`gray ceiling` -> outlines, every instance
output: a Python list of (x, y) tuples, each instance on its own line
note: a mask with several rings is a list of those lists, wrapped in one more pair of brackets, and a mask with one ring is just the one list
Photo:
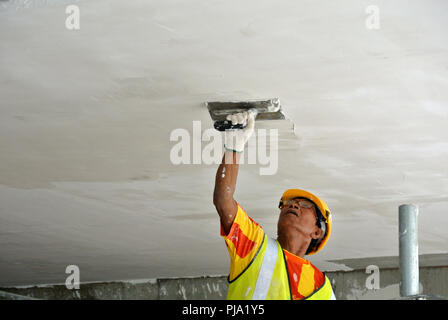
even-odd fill
[[(448, 1), (243, 1), (134, 1), (100, 0), (73, 2), (80, 7), (80, 30), (68, 30), (65, 26), (67, 0), (24, 8), (20, 1), (0, 2), (0, 285), (65, 282), (65, 267), (73, 263), (81, 268), (81, 281), (92, 281), (223, 274), (228, 272), (227, 250), (219, 234), (218, 218), (211, 201), (217, 164), (175, 165), (170, 161), (170, 134), (178, 127), (192, 132), (193, 120), (201, 121), (202, 131), (212, 126), (204, 101), (252, 99), (279, 97), (289, 120), (274, 124), (281, 131), (276, 175), (259, 175), (259, 165), (241, 165), (235, 198), (270, 235), (275, 236), (279, 197), (286, 188), (304, 188), (323, 197), (334, 213), (333, 235), (324, 250), (310, 260), (318, 266), (327, 269), (338, 267), (327, 260), (398, 255), (398, 205), (411, 202), (420, 205), (419, 253), (447, 253), (448, 191), (448, 44), (446, 40)], [(380, 10), (380, 29), (366, 29), (367, 6), (376, 5)]]

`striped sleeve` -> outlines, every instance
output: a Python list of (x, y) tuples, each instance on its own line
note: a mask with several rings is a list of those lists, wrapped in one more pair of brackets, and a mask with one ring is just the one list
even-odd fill
[(222, 226), (221, 227), (221, 235), (224, 239), (229, 253), (231, 262), (230, 265), (230, 269), (229, 280), (231, 281), (243, 272), (251, 262), (263, 240), (264, 234), (262, 227), (257, 224), (254, 220), (249, 217), (238, 203), (238, 210), (231, 228), (228, 234), (226, 235)]

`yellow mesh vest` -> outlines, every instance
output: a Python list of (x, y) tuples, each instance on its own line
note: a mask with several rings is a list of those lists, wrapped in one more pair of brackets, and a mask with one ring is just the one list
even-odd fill
[[(227, 297), (228, 300), (252, 300), (254, 296), (254, 292), (256, 287), (260, 272), (267, 251), (274, 252), (267, 250), (268, 245), (268, 237), (264, 235), (263, 241), (258, 251), (246, 269), (236, 278), (229, 282), (229, 287)], [(271, 246), (276, 245), (277, 249), (274, 253), (275, 265), (273, 269), (270, 281), (265, 298), (267, 300), (291, 300), (289, 280), (282, 248), (277, 241), (270, 239), (269, 241), (275, 241), (275, 244), (270, 243)], [(325, 282), (319, 289), (305, 299), (310, 300), (328, 300), (331, 298), (332, 288), (329, 280), (325, 275)]]

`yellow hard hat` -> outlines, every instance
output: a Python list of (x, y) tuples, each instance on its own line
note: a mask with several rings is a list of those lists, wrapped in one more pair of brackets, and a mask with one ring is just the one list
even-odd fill
[(321, 221), (325, 222), (325, 227), (323, 239), (322, 237), (320, 241), (312, 241), (311, 244), (306, 253), (306, 255), (311, 255), (316, 253), (322, 249), (325, 245), (329, 238), (331, 231), (331, 217), (330, 210), (326, 203), (321, 199), (315, 195), (307, 191), (298, 189), (287, 189), (283, 194), (280, 200), (279, 207), (282, 207), (283, 201), (292, 199), (297, 198), (304, 198), (309, 200), (313, 202), (319, 212), (317, 212), (318, 217)]

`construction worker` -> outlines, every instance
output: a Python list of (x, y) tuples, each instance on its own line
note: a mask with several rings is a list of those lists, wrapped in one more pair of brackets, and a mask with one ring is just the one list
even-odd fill
[(226, 118), (234, 124), (241, 124), (246, 125), (244, 129), (226, 131), (224, 147), (225, 153), (216, 175), (214, 194), (214, 204), (220, 217), (221, 227), (221, 235), (224, 239), (231, 259), (227, 299), (254, 300), (274, 299), (279, 300), (300, 300), (304, 299), (325, 300), (335, 299), (329, 279), (317, 268), (307, 260), (303, 256), (314, 254), (323, 248), (329, 237), (331, 229), (330, 211), (324, 201), (309, 192), (298, 189), (290, 189), (285, 191), (281, 197), (279, 206), (280, 212), (277, 227), (277, 240), (272, 239), (265, 234), (261, 226), (248, 216), (241, 206), (233, 199), (238, 172), (240, 155), (243, 151), (246, 143), (254, 131), (254, 115), (251, 111), (229, 115)]

